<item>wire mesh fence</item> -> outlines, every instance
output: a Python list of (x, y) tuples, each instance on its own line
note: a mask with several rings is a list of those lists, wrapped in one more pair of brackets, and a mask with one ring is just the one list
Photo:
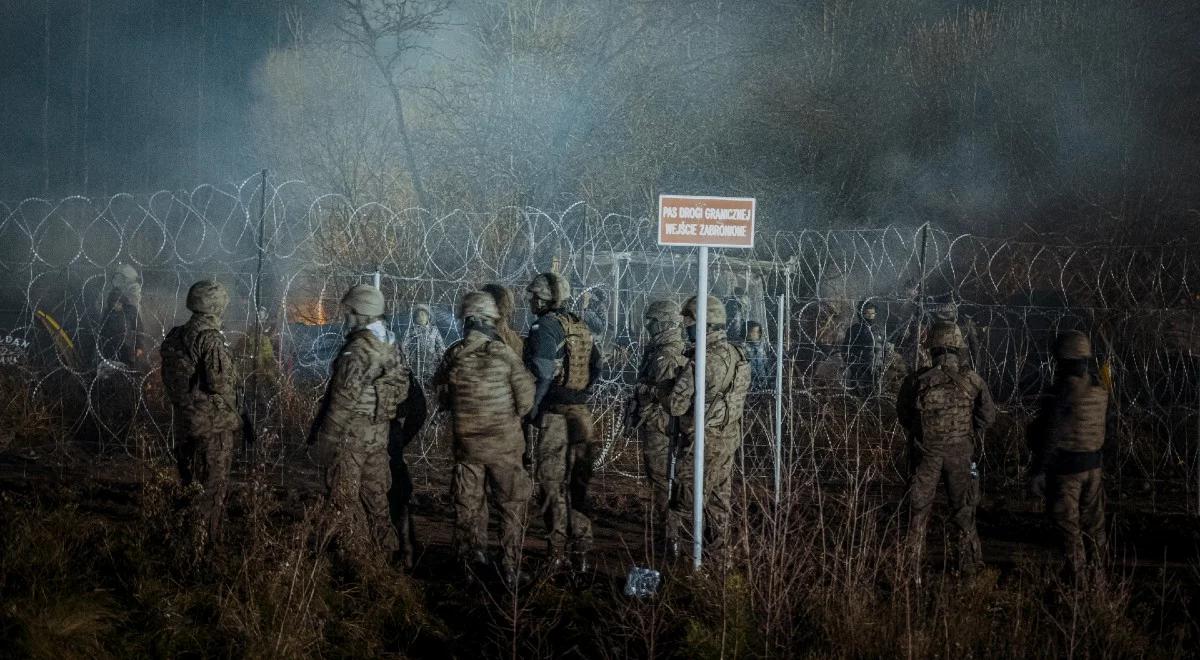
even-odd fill
[[(259, 438), (249, 456), (286, 467), (303, 454), (305, 437), (343, 332), (336, 302), (351, 284), (377, 278), (388, 301), (389, 321), (418, 377), (427, 383), (441, 351), (459, 336), (453, 311), (461, 295), (491, 281), (511, 288), (516, 298), (535, 273), (552, 268), (569, 279), (575, 294), (571, 304), (594, 331), (607, 364), (592, 401), (604, 449), (597, 465), (603, 480), (640, 479), (642, 469), (636, 435), (621, 426), (622, 412), (640, 361), (644, 305), (661, 297), (683, 302), (695, 289), (695, 253), (657, 246), (653, 218), (601, 212), (582, 203), (555, 211), (510, 207), (484, 213), (397, 208), (325, 194), (297, 181), (274, 182), (255, 176), (240, 184), (95, 199), (79, 197), (0, 204), (0, 369), (13, 394), (4, 403), (4, 446), (92, 441), (104, 450), (166, 452), (173, 446), (170, 413), (160, 390), (157, 348), (166, 331), (187, 319), (183, 299), (191, 282), (212, 276), (230, 288), (233, 301), (226, 315), (226, 333), (243, 375), (242, 396)], [(1200, 510), (1200, 339), (1196, 310), (1200, 271), (1194, 245), (1079, 245), (948, 234), (928, 226), (759, 234), (754, 250), (714, 253), (709, 287), (726, 304), (729, 335), (754, 357), (755, 377), (744, 420), (741, 468), (749, 479), (771, 479), (778, 441), (787, 474), (802, 471), (829, 482), (850, 478), (868, 463), (881, 481), (899, 483), (905, 478), (904, 439), (894, 417), (894, 394), (905, 373), (926, 359), (919, 346), (932, 312), (955, 314), (969, 341), (970, 361), (988, 383), (1003, 414), (983, 443), (985, 473), (995, 488), (1017, 485), (1026, 462), (1024, 424), (1052, 378), (1051, 341), (1063, 329), (1082, 329), (1094, 339), (1099, 366), (1110, 374), (1119, 421), (1106, 458), (1121, 488), (1153, 498), (1156, 506)], [(417, 474), (446, 469), (450, 460), (445, 420), (436, 415), (407, 455)], [(859, 312), (867, 302), (877, 309), (869, 349), (863, 351)], [(527, 328), (530, 316), (519, 308), (513, 327)], [(781, 438), (775, 433), (777, 396), (782, 402)]]

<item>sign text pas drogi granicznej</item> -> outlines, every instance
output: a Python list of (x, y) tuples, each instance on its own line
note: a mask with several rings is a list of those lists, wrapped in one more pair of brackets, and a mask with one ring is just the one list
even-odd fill
[(755, 198), (716, 197), (673, 195), (659, 195), (659, 208), (658, 243), (662, 245), (719, 247), (726, 248), (752, 248), (754, 243)]

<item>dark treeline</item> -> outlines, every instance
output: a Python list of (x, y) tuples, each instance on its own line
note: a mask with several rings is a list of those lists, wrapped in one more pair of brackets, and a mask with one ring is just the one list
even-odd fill
[(491, 208), (511, 204), (553, 208), (581, 198), (605, 210), (645, 214), (659, 192), (757, 195), (764, 222), (775, 228), (937, 223), (951, 230), (991, 234), (1088, 228), (1088, 237), (1144, 241), (1151, 231), (1169, 239), (1192, 220), (1200, 198), (1193, 165), (1200, 153), (1199, 11), (1192, 2), (892, 0), (730, 3), (719, 0), (364, 0), (158, 3), (149, 1), (15, 0), (3, 6), (0, 154), (0, 200), (33, 195), (98, 194), (238, 180), (265, 166), (281, 177), (296, 176), (353, 199), (448, 208)]

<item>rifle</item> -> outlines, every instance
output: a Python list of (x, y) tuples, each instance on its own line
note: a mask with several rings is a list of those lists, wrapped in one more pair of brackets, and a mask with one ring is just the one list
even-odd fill
[(668, 502), (674, 499), (674, 490), (676, 478), (677, 462), (678, 451), (680, 444), (680, 435), (681, 431), (679, 418), (673, 415), (669, 420), (667, 428), (667, 432), (669, 440), (668, 446), (667, 465), (667, 486)]

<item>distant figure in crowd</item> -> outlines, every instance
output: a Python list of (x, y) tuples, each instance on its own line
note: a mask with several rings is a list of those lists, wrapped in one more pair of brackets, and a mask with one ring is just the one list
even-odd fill
[(482, 290), (493, 298), (497, 307), (499, 317), (495, 325), (496, 331), (502, 340), (519, 356), (523, 355), (524, 339), (512, 328), (512, 318), (515, 307), (514, 297), (509, 289), (501, 284), (495, 283), (490, 283), (483, 286)]
[(500, 338), (495, 326), (501, 315), (491, 295), (477, 290), (464, 295), (460, 308), (463, 338), (447, 350), (432, 383), (442, 406), (452, 418), (454, 467), (451, 490), (454, 507), (454, 547), (466, 576), (476, 576), (491, 564), (487, 555), (488, 499), (500, 513), (501, 548), (500, 567), (505, 584), (514, 589), (520, 581), (520, 555), (527, 505), (533, 486), (522, 461), (525, 441), (520, 422), (533, 406), (534, 385), (519, 356)]
[(861, 307), (857, 318), (848, 331), (844, 344), (844, 354), (846, 365), (846, 385), (860, 398), (867, 398), (877, 393), (880, 380), (885, 363), (886, 338), (877, 321), (877, 309), (874, 303), (866, 302)]
[(960, 355), (964, 342), (958, 327), (949, 323), (938, 323), (930, 329), (926, 343), (934, 364), (906, 376), (896, 403), (898, 419), (908, 433), (911, 471), (909, 491), (910, 519), (908, 546), (914, 570), (921, 571), (926, 529), (939, 483), (945, 483), (954, 525), (958, 529), (957, 549), (959, 570), (964, 575), (972, 575), (982, 567), (982, 554), (975, 523), (975, 510), (978, 503), (979, 489), (977, 473), (973, 460), (976, 437), (981, 437), (995, 419), (995, 409), (988, 387), (978, 375), (963, 364)]
[(547, 529), (551, 571), (556, 571), (568, 566), (578, 574), (590, 568), (588, 556), (594, 541), (587, 497), (597, 451), (592, 414), (587, 405), (593, 385), (599, 377), (602, 360), (590, 329), (578, 316), (562, 309), (570, 296), (570, 285), (557, 273), (547, 272), (536, 276), (527, 288), (531, 310), (536, 316), (524, 346), (524, 362), (534, 378), (536, 389), (530, 418), (537, 428), (536, 475), (540, 488), (540, 498)]
[(221, 318), (229, 303), (229, 296), (224, 286), (215, 281), (205, 280), (193, 284), (187, 293), (186, 306), (193, 314), (184, 325), (173, 328), (160, 346), (161, 370), (164, 389), (173, 407), (177, 465), (183, 486), (196, 492), (193, 499), (195, 546), (198, 553), (210, 541), (219, 541), (234, 445), (242, 426), (234, 394), (238, 376), (221, 328)]
[(646, 474), (652, 494), (652, 527), (665, 554), (676, 557), (679, 553), (678, 542), (679, 521), (671, 521), (670, 500), (676, 484), (672, 482), (672, 469), (678, 469), (673, 463), (679, 451), (679, 422), (668, 411), (669, 398), (679, 372), (686, 364), (684, 340), (681, 330), (681, 318), (678, 304), (668, 300), (659, 300), (648, 305), (644, 314), (648, 339), (644, 347), (635, 387), (626, 410), (626, 426), (637, 430), (642, 447)]
[(397, 533), (389, 514), (388, 494), (391, 484), (388, 450), (389, 428), (408, 392), (410, 373), (397, 349), (394, 336), (384, 324), (384, 298), (379, 289), (361, 283), (351, 288), (341, 301), (350, 332), (333, 365), (332, 374), (310, 437), (323, 468), (327, 499), (334, 515), (331, 532), (336, 540), (338, 552), (347, 557), (362, 557), (367, 551), (366, 542), (391, 554), (399, 549)]
[(1027, 434), (1034, 456), (1030, 487), (1036, 496), (1045, 496), (1046, 508), (1058, 531), (1065, 563), (1064, 574), (1076, 587), (1084, 587), (1100, 576), (1106, 556), (1102, 462), (1102, 452), (1110, 419), (1108, 392), (1089, 367), (1093, 356), (1090, 339), (1082, 333), (1073, 331), (1059, 337), (1055, 351), (1057, 361), (1055, 382), (1050, 395), (1046, 397)]
[(763, 340), (761, 324), (755, 321), (750, 321), (747, 325), (746, 337), (744, 348), (751, 366), (752, 377), (751, 390), (772, 389), (771, 376), (771, 369), (765, 341)]
[(110, 286), (103, 303), (96, 340), (97, 380), (91, 392), (91, 407), (99, 438), (124, 444), (133, 427), (141, 401), (141, 382), (147, 366), (144, 354), (140, 313), (142, 286), (138, 272), (129, 264), (121, 264), (112, 273)]
[[(751, 369), (743, 349), (727, 340), (725, 308), (717, 298), (709, 296), (707, 302), (704, 444), (704, 534), (707, 550), (719, 556), (725, 552), (732, 501), (732, 475), (734, 458), (742, 442), (741, 427), (745, 401), (751, 380)], [(695, 432), (693, 406), (695, 390), (695, 347), (686, 354), (688, 362), (679, 372), (668, 400), (668, 413), (679, 418), (685, 443), (677, 459), (679, 495), (672, 503), (673, 520), (681, 522), (692, 519)], [(697, 335), (697, 298), (692, 296), (684, 306), (682, 313), (689, 339), (695, 343)]]
[(441, 333), (433, 322), (430, 306), (422, 304), (415, 306), (412, 316), (412, 321), (405, 333), (403, 341), (403, 350), (404, 356), (419, 382), (428, 384), (446, 347)]
[(141, 280), (136, 270), (128, 264), (121, 264), (113, 271), (111, 286), (106, 296), (101, 313), (100, 331), (97, 340), (97, 353), (100, 359), (117, 363), (126, 368), (136, 368), (143, 360), (143, 349), (141, 341), (141, 331), (140, 308), (142, 292)]

